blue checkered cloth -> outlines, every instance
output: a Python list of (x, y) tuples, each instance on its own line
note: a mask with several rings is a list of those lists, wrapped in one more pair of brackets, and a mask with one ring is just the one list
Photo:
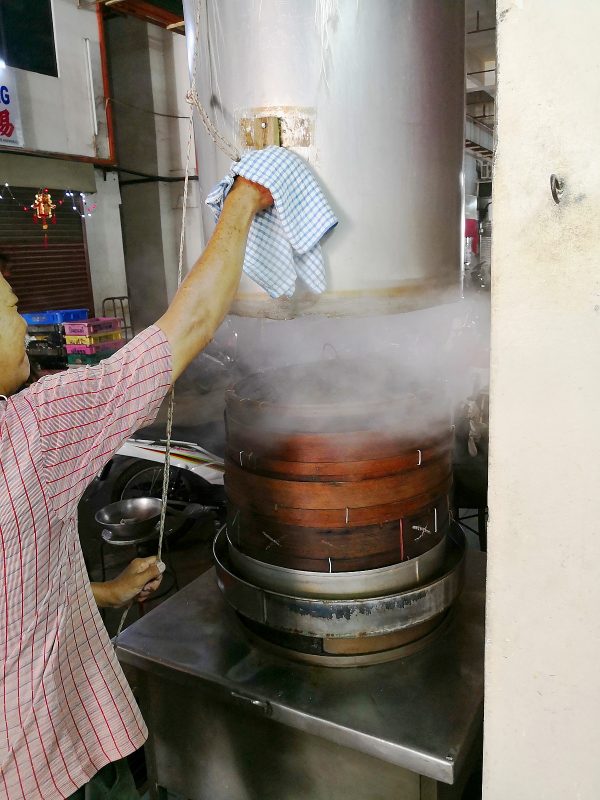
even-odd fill
[(237, 162), (233, 162), (229, 172), (209, 194), (205, 202), (214, 210), (217, 221), (221, 213), (224, 201), (237, 175), (267, 187), (273, 196), (274, 206), (257, 214), (250, 228), (243, 269), (245, 273), (262, 287), (271, 297), (292, 296), (298, 276), (313, 293), (321, 293), (327, 288), (323, 257), (319, 241), (326, 232), (338, 223), (311, 170), (302, 158), (285, 148), (272, 146), (261, 150), (250, 150)]

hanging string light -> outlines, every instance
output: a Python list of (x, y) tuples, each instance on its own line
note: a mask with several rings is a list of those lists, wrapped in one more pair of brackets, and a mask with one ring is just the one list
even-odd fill
[(95, 203), (89, 203), (87, 197), (85, 193), (80, 193), (80, 197), (82, 201), (83, 205), (83, 212), (82, 216), (91, 217), (96, 208), (97, 207)]
[(73, 211), (83, 218), (91, 217), (97, 208), (97, 203), (89, 203), (86, 193), (75, 193), (69, 189), (65, 193), (65, 197), (70, 199)]
[[(64, 204), (71, 207), (72, 211), (83, 219), (92, 217), (97, 208), (97, 204), (89, 200), (88, 195), (84, 192), (75, 192), (69, 188), (65, 189), (61, 198), (54, 202), (47, 188), (40, 188), (36, 194), (34, 202), (29, 205), (23, 205), (15, 196), (8, 182), (0, 182), (0, 201), (8, 201), (17, 205), (25, 212), (29, 214), (34, 208), (34, 218), (36, 222), (42, 221), (42, 229), (47, 230), (47, 223), (56, 221), (55, 208)], [(54, 213), (48, 214), (48, 209), (41, 205), (40, 195), (45, 193), (50, 197), (50, 204), (54, 207), (49, 210)]]
[(0, 200), (5, 200), (5, 193), (16, 203), (18, 202), (15, 197), (10, 188), (8, 182), (5, 182), (3, 186), (0, 189)]

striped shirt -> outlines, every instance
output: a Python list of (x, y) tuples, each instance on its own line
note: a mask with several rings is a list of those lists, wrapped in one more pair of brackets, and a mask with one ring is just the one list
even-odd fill
[(0, 797), (10, 800), (51, 800), (68, 797), (107, 763), (128, 755), (142, 745), (148, 733), (119, 665), (97, 609), (86, 572), (77, 531), (77, 505), (87, 485), (127, 437), (154, 418), (171, 382), (171, 355), (163, 331), (153, 325), (100, 365), (48, 376), (0, 405), (0, 646), (3, 663), (0, 674)]

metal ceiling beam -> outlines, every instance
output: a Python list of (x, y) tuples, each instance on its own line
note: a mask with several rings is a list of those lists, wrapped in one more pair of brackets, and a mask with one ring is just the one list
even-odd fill
[(466, 94), (477, 91), (485, 91), (491, 96), (495, 98), (496, 90), (496, 84), (486, 84), (474, 74), (467, 76), (466, 85)]
[(465, 139), (465, 150), (471, 153), (477, 157), (487, 162), (493, 162), (493, 152), (487, 148), (483, 147), (468, 139)]
[(117, 13), (134, 17), (144, 21), (173, 31), (179, 33), (184, 34), (183, 23), (182, 17), (165, 9), (145, 0), (97, 0), (98, 4), (101, 5), (105, 14), (112, 14)]

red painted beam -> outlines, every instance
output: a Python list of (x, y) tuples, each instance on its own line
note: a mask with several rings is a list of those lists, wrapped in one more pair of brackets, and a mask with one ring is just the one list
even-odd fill
[[(158, 7), (145, 0), (124, 0), (109, 6), (102, 5), (103, 11), (106, 15), (109, 12), (122, 14), (132, 16), (164, 28), (175, 23), (181, 22), (181, 17), (166, 10)], [(184, 34), (184, 28), (174, 30), (176, 32)]]

